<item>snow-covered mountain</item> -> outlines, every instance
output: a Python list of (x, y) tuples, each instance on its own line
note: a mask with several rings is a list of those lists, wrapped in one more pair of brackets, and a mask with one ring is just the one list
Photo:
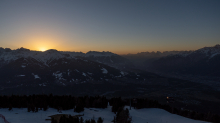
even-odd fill
[(172, 56), (180, 56), (184, 57), (191, 56), (199, 56), (199, 55), (203, 57), (203, 58), (208, 57), (210, 59), (219, 54), (220, 54), (220, 45), (218, 44), (212, 47), (206, 47), (199, 49), (195, 51), (188, 51), (177, 53), (179, 54), (171, 55)]
[(10, 87), (27, 85), (36, 86), (46, 86), (52, 84), (50, 83), (64, 86), (83, 83), (90, 82), (94, 82), (101, 81), (103, 82), (120, 78), (131, 76), (126, 72), (116, 67), (117, 65), (122, 64), (127, 62), (126, 59), (118, 55), (114, 54), (110, 52), (97, 52), (91, 51), (85, 54), (80, 52), (65, 52), (59, 51), (52, 49), (44, 52), (36, 51), (30, 51), (29, 49), (21, 48), (16, 50), (12, 50), (7, 48), (0, 48), (0, 86), (5, 87)]
[(58, 51), (54, 49), (51, 49), (44, 52), (38, 51), (30, 51), (29, 49), (21, 48), (14, 50), (12, 50), (8, 48), (0, 48), (0, 60), (1, 64), (8, 63), (11, 61), (13, 61), (20, 58), (33, 58), (37, 60), (38, 61), (42, 62), (46, 65), (51, 61), (55, 59), (65, 58), (70, 59), (83, 58), (105, 64), (113, 66), (122, 65), (122, 66), (131, 65), (131, 63), (126, 59), (116, 54), (109, 52), (104, 52), (90, 51), (86, 53), (78, 52), (70, 52)]
[[(2, 63), (6, 63), (6, 64), (12, 61), (14, 61), (20, 58), (32, 58), (40, 62), (42, 62), (46, 65), (48, 64), (46, 63), (54, 59), (58, 59), (67, 57), (67, 56), (66, 56), (60, 52), (56, 50), (53, 49), (45, 51), (46, 52), (35, 51), (31, 51), (28, 49), (22, 48), (14, 50), (9, 49), (7, 48), (5, 49), (1, 48), (0, 51), (0, 59)], [(69, 58), (74, 58), (72, 57), (68, 57)]]
[(220, 45), (216, 45), (212, 47), (206, 47), (199, 49), (195, 51), (182, 52), (178, 54), (172, 55), (170, 55), (166, 57), (161, 58), (153, 62), (150, 67), (151, 69), (155, 69), (166, 72), (175, 72), (188, 74), (192, 74), (208, 76), (220, 76)]

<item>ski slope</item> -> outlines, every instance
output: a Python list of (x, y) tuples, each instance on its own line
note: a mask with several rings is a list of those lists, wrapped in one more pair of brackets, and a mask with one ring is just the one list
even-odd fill
[[(84, 112), (78, 113), (73, 112), (73, 109), (71, 110), (62, 111), (62, 113), (58, 113), (56, 109), (49, 108), (47, 111), (38, 110), (40, 111), (35, 113), (31, 112), (27, 112), (27, 108), (20, 109), (16, 108), (13, 108), (13, 111), (8, 111), (8, 109), (0, 109), (0, 114), (4, 115), (7, 120), (11, 123), (50, 123), (50, 121), (46, 121), (45, 119), (51, 119), (47, 116), (50, 116), (56, 114), (69, 114), (71, 115), (84, 114), (83, 119), (92, 119), (94, 116), (95, 120), (97, 120), (99, 116), (100, 117), (104, 118), (104, 123), (113, 123), (110, 121), (112, 121), (115, 115), (111, 110), (111, 106), (107, 106), (109, 107), (105, 109), (89, 108), (85, 108)], [(172, 114), (162, 109), (154, 108), (146, 108), (144, 109), (133, 109), (129, 110), (130, 114), (132, 117), (132, 122), (135, 123), (209, 123), (207, 122), (194, 120), (187, 118), (174, 114)], [(0, 123), (4, 123), (4, 119), (0, 119)], [(130, 108), (128, 107), (124, 107), (128, 109)]]

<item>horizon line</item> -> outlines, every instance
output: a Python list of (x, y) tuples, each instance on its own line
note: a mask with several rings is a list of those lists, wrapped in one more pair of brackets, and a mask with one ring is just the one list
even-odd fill
[[(85, 53), (85, 54), (92, 51), (93, 52), (109, 52), (120, 55), (128, 55), (137, 54), (149, 52), (150, 53), (155, 53), (159, 52), (163, 53), (166, 52), (170, 52), (174, 51), (173, 52), (177, 51), (175, 52), (182, 51), (194, 51), (199, 50), (197, 49), (195, 50), (172, 50), (160, 51), (143, 51), (135, 53), (116, 53), (109, 51), (102, 51), (90, 50), (86, 52), (78, 51), (73, 51), (67, 50), (69, 51), (65, 50), (67, 51), (55, 49), (51, 48), (53, 49), (48, 49), (44, 51), (38, 50), (34, 50), (22, 47), (14, 49), (13, 49), (6, 47), (5, 48), (1, 47), (0, 48), (1, 49), (6, 49), (15, 50), (24, 49), (32, 51), (43, 52), (45, 52), (51, 50), (55, 50), (61, 52), (72, 52), (81, 53)], [(217, 44), (215, 45), (210, 47), (219, 46), (219, 44)], [(203, 48), (204, 48), (208, 47), (207, 46), (203, 47), (199, 48), (199, 49)]]

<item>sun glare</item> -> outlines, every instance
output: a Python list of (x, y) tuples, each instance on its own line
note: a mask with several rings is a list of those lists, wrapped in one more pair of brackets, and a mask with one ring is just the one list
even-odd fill
[(43, 52), (47, 50), (46, 48), (40, 48), (39, 50)]
[(38, 35), (40, 36), (30, 36), (27, 41), (30, 48), (30, 49), (43, 52), (49, 49), (56, 49), (58, 45), (59, 44), (57, 40), (52, 38), (47, 38), (49, 37)]

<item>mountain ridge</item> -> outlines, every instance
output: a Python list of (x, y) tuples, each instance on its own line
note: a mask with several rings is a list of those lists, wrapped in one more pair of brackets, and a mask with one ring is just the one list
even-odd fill
[(149, 67), (149, 69), (155, 69), (159, 71), (168, 72), (172, 72), (188, 74), (196, 75), (211, 76), (220, 76), (219, 71), (220, 67), (219, 62), (220, 64), (220, 45), (216, 45), (212, 47), (206, 47), (196, 50), (196, 51), (181, 53), (174, 55), (170, 55), (159, 59), (154, 61)]
[[(114, 64), (114, 62), (118, 63), (123, 62), (129, 62), (128, 60), (118, 55), (107, 51), (108, 52), (103, 51), (103, 52), (94, 51), (90, 51), (86, 53), (78, 52), (74, 52), (58, 51), (55, 49), (50, 49), (46, 51), (42, 52), (43, 51), (32, 51), (28, 49), (21, 47), (21, 48), (14, 50), (12, 50), (8, 48), (0, 48), (0, 60), (3, 62), (7, 63), (11, 61), (13, 61), (19, 58), (26, 58), (30, 57), (42, 62), (46, 64), (46, 62), (51, 60), (54, 59), (64, 58), (73, 59), (77, 59), (77, 57), (81, 57), (86, 58), (90, 60), (95, 61), (106, 64), (108, 63)], [(107, 56), (109, 61), (103, 60), (101, 59), (105, 59), (107, 58)], [(121, 59), (119, 60), (116, 59)], [(115, 62), (114, 60), (115, 58)], [(95, 58), (97, 59), (94, 59)]]

